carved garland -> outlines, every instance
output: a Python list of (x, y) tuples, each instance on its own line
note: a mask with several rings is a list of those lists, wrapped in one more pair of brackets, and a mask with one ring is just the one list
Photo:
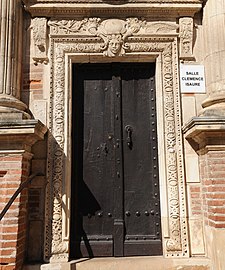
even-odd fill
[[(51, 135), (49, 139), (48, 179), (47, 192), (46, 217), (45, 258), (53, 261), (68, 260), (68, 242), (63, 240), (62, 233), (62, 201), (63, 187), (65, 179), (64, 175), (65, 167), (64, 160), (65, 136), (65, 108), (65, 54), (70, 53), (79, 53), (80, 55), (88, 53), (101, 53), (107, 57), (120, 56), (121, 54), (151, 52), (162, 55), (162, 60), (163, 64), (162, 71), (164, 97), (163, 104), (165, 127), (164, 136), (166, 144), (166, 165), (169, 219), (169, 228), (170, 234), (169, 239), (165, 239), (165, 244), (166, 256), (188, 256), (188, 249), (187, 228), (183, 170), (180, 107), (180, 102), (178, 82), (178, 67), (177, 44), (176, 38), (172, 36), (167, 38), (157, 37), (153, 38), (149, 37), (138, 36), (139, 31), (145, 26), (144, 22), (136, 19), (134, 25), (128, 23), (129, 19), (125, 21), (119, 20), (106, 20), (102, 27), (99, 31), (100, 19), (90, 19), (77, 26), (77, 33), (81, 29), (90, 33), (80, 37), (60, 37), (59, 31), (63, 30), (54, 22), (50, 22), (52, 36), (51, 41), (51, 61), (52, 66), (51, 85), (50, 126)], [(113, 34), (119, 35), (123, 40), (114, 52), (106, 45)], [(114, 33), (109, 33), (107, 24), (112, 25), (115, 21), (119, 24), (114, 29)], [(90, 22), (92, 25), (94, 31), (90, 32)], [(138, 34), (130, 38), (134, 33)]]

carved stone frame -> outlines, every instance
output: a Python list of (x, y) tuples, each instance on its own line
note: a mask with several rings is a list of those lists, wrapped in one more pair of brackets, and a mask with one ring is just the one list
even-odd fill
[(71, 67), (73, 62), (93, 62), (130, 61), (134, 58), (140, 61), (156, 61), (156, 77), (157, 114), (162, 121), (158, 121), (158, 142), (160, 146), (159, 156), (160, 174), (160, 182), (162, 225), (163, 251), (165, 257), (185, 257), (189, 256), (187, 219), (185, 196), (185, 184), (183, 163), (180, 98), (178, 74), (178, 35), (163, 36), (159, 37), (140, 35), (129, 37), (126, 42), (129, 46), (124, 56), (119, 56), (115, 58), (103, 57), (102, 48), (103, 42), (100, 37), (87, 36), (51, 35), (50, 40), (50, 63), (51, 67), (50, 90), (50, 108), (49, 123), (50, 133), (48, 145), (48, 181), (46, 189), (46, 211), (45, 218), (46, 222), (45, 233), (45, 260), (53, 262), (62, 261), (68, 261), (69, 245), (70, 214), (71, 158), (70, 148), (71, 144), (71, 82)]

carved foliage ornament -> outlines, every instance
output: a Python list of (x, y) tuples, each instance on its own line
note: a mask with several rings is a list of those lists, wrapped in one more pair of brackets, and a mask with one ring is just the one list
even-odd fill
[(105, 56), (111, 57), (124, 55), (127, 50), (129, 50), (129, 46), (127, 42), (129, 37), (133, 36), (154, 34), (159, 35), (163, 33), (175, 35), (178, 28), (178, 26), (176, 23), (168, 22), (147, 22), (144, 20), (140, 20), (137, 18), (127, 18), (126, 20), (116, 19), (108, 19), (103, 21), (99, 18), (86, 18), (80, 21), (72, 20), (52, 20), (49, 22), (50, 28), (50, 32), (52, 36), (57, 35), (73, 35), (90, 36), (100, 37), (103, 43), (100, 49), (103, 53), (104, 57)]
[(63, 31), (65, 34), (72, 33), (85, 33), (93, 35), (101, 38), (104, 44), (101, 47), (104, 56), (112, 57), (116, 56), (120, 56), (125, 54), (125, 49), (129, 47), (126, 43), (127, 38), (140, 31), (141, 27), (145, 26), (145, 21), (141, 21), (136, 18), (128, 18), (126, 21), (118, 19), (110, 19), (102, 21), (98, 18), (88, 18), (90, 19), (85, 19), (81, 21), (64, 21), (66, 20), (58, 21), (50, 21), (49, 24), (52, 28), (51, 34), (57, 34)]

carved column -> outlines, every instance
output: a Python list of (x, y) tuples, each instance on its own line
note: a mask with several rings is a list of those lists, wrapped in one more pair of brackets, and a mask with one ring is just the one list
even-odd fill
[(22, 4), (20, 0), (5, 0), (0, 2), (1, 7), (0, 11), (1, 15), (0, 22), (0, 87), (0, 119), (4, 119), (21, 118), (19, 119), (29, 118), (28, 114), (24, 112), (26, 109), (26, 105), (20, 101), (21, 75), (22, 49), (22, 8)]
[(204, 227), (207, 252), (208, 257), (211, 258), (213, 269), (225, 269), (225, 259), (223, 255), (225, 238), (224, 234), (225, 224), (225, 210), (224, 192), (225, 166), (224, 162), (225, 156), (225, 75), (225, 34), (224, 30), (225, 14), (225, 1), (219, 1), (209, 0), (205, 3), (203, 18), (203, 26), (204, 34), (203, 38), (204, 46), (204, 61), (206, 76), (206, 85), (209, 96), (202, 104), (203, 110), (198, 117), (192, 118), (190, 122), (185, 125), (183, 129), (186, 138), (199, 155), (199, 163), (200, 179), (202, 195), (202, 208), (205, 226)]
[(206, 80), (207, 92), (209, 93), (209, 97), (204, 101), (202, 105), (204, 109), (203, 111), (203, 115), (208, 116), (225, 116), (225, 68), (224, 70), (225, 62), (225, 41), (224, 43), (225, 35), (224, 29), (225, 13), (225, 5), (224, 1), (220, 1), (208, 0), (204, 8), (203, 24), (204, 34), (204, 39), (205, 55), (204, 60), (206, 76)]

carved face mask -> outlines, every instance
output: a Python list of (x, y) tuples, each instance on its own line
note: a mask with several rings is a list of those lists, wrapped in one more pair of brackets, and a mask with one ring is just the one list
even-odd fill
[(121, 48), (121, 36), (119, 35), (113, 35), (109, 42), (108, 48), (110, 52), (111, 51), (113, 54), (117, 54)]

